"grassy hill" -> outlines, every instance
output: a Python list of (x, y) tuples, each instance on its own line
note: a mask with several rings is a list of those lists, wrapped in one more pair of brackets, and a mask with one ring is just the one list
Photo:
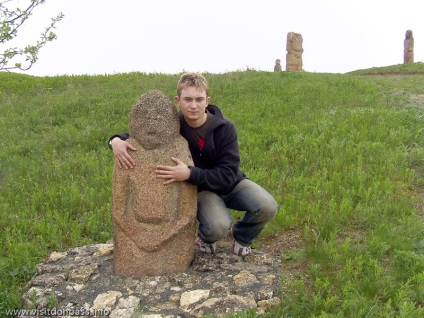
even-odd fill
[[(274, 309), (270, 316), (315, 317), (341, 316), (398, 317), (424, 316), (424, 215), (423, 211), (424, 167), (424, 64), (417, 63), (340, 74), (295, 73), (287, 72), (274, 73), (251, 71), (220, 74), (206, 74), (211, 86), (211, 102), (221, 107), (225, 116), (234, 122), (238, 130), (243, 172), (274, 195), (280, 206), (278, 216), (266, 229), (256, 244), (256, 249), (294, 230), (302, 237), (303, 246), (283, 251), (284, 267), (298, 270), (283, 275), (282, 306)], [(111, 213), (111, 183), (113, 156), (106, 143), (111, 134), (127, 131), (129, 110), (136, 99), (149, 89), (160, 89), (173, 98), (179, 75), (133, 73), (99, 76), (75, 76), (35, 77), (11, 73), (0, 73), (0, 291), (0, 315), (5, 308), (19, 308), (22, 289), (35, 271), (35, 266), (51, 252), (96, 242), (104, 242), (112, 238)]]

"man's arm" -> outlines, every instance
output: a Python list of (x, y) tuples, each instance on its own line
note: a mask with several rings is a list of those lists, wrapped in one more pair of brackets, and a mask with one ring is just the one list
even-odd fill
[(128, 153), (128, 149), (136, 151), (136, 148), (132, 145), (125, 141), (130, 136), (127, 134), (122, 134), (120, 135), (113, 135), (109, 140), (108, 144), (114, 153), (115, 159), (118, 164), (120, 168), (130, 169), (134, 168), (135, 164), (134, 160), (131, 157)]
[(188, 180), (190, 176), (190, 170), (186, 164), (185, 164), (177, 158), (173, 157), (171, 157), (172, 161), (173, 161), (178, 165), (174, 166), (165, 166), (159, 165), (157, 166), (155, 171), (157, 178), (165, 179), (164, 185), (179, 181), (179, 182)]

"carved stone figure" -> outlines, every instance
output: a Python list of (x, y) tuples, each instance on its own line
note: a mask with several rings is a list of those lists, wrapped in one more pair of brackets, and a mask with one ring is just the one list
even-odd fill
[(278, 72), (282, 71), (282, 68), (280, 59), (277, 59), (275, 63), (274, 70), (274, 72)]
[(413, 63), (414, 63), (414, 39), (411, 30), (407, 30), (406, 33), (404, 43), (404, 64)]
[(185, 271), (194, 258), (194, 241), (197, 207), (197, 188), (185, 182), (179, 182), (163, 185), (163, 180), (156, 177), (155, 170), (157, 165), (174, 165), (170, 157), (176, 157), (189, 166), (193, 164), (187, 142), (179, 133), (180, 125), (178, 112), (170, 99), (163, 93), (157, 90), (147, 92), (138, 99), (132, 108), (129, 120), (130, 139), (126, 140), (138, 150), (129, 152), (137, 165), (132, 169), (122, 169), (115, 163), (113, 175), (113, 204), (112, 213), (114, 240), (114, 270), (116, 274), (137, 278), (171, 274)]
[(287, 52), (286, 57), (286, 71), (303, 71), (303, 63), (302, 59), (303, 49), (303, 39), (301, 34), (292, 32), (289, 32), (287, 36), (287, 41), (286, 48)]

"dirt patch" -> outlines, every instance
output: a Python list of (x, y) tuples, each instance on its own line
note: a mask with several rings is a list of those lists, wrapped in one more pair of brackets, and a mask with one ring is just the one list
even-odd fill
[(412, 103), (412, 105), (417, 107), (424, 108), (424, 95), (422, 94), (411, 94), (410, 97), (410, 99)]
[(305, 245), (304, 240), (299, 229), (292, 229), (284, 231), (282, 234), (275, 234), (269, 235), (260, 239), (259, 242), (261, 247), (260, 248), (270, 254), (274, 256), (280, 256), (285, 253), (286, 253), (292, 249), (297, 248), (295, 249), (303, 248)]
[(305, 257), (304, 256), (304, 250), (306, 243), (302, 235), (302, 229), (298, 228), (299, 229), (289, 229), (280, 234), (275, 234), (260, 238), (258, 241), (261, 250), (276, 257), (281, 257), (281, 277), (282, 284), (281, 292), (284, 297), (290, 297), (290, 294), (294, 291), (289, 286), (296, 279), (304, 282), (304, 288), (308, 288), (311, 282), (308, 273), (309, 269), (313, 262)]
[(361, 72), (357, 74), (360, 75), (369, 76), (376, 75), (386, 76), (391, 75), (420, 75), (424, 74), (424, 71), (371, 71), (369, 72)]

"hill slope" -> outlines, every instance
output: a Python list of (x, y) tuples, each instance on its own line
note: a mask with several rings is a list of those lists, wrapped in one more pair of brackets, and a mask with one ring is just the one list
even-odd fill
[[(278, 217), (266, 228), (254, 248), (272, 248), (283, 256), (288, 271), (283, 271), (283, 307), (274, 309), (273, 315), (303, 317), (333, 315), (408, 316), (424, 316), (424, 256), (423, 215), (420, 198), (424, 185), (424, 135), (422, 99), (423, 64), (409, 65), (407, 74), (397, 72), (398, 66), (381, 70), (362, 70), (351, 74), (273, 73), (251, 71), (222, 74), (206, 74), (211, 86), (211, 102), (221, 107), (225, 116), (235, 123), (238, 131), (242, 160), (242, 170), (274, 195), (280, 206)], [(129, 111), (134, 101), (148, 89), (159, 89), (174, 97), (178, 75), (148, 74), (135, 73), (106, 76), (64, 76), (40, 78), (16, 74), (0, 73), (0, 133), (1, 137), (0, 170), (0, 277), (0, 312), (6, 308), (20, 308), (20, 290), (35, 271), (35, 267), (50, 251), (97, 242), (104, 242), (111, 238), (111, 182), (113, 155), (105, 144), (111, 134), (126, 131)], [(234, 219), (242, 214), (234, 212)]]

